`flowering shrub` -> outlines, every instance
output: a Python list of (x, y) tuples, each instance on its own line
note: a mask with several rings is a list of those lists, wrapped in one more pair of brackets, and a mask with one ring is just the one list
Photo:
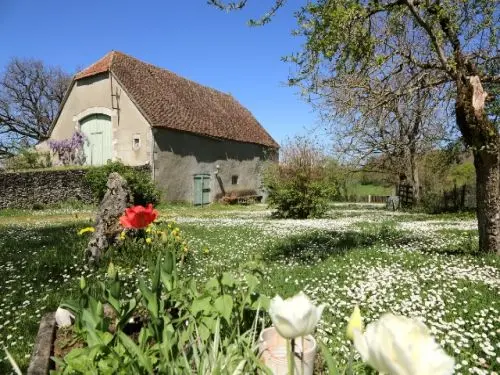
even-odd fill
[(86, 141), (86, 137), (83, 133), (79, 131), (75, 131), (71, 138), (67, 139), (59, 140), (49, 140), (48, 144), (51, 150), (57, 157), (60, 164), (65, 165), (83, 165), (86, 161), (84, 152), (83, 147)]
[(329, 199), (335, 195), (335, 187), (327, 180), (325, 170), (325, 155), (309, 139), (297, 138), (283, 147), (279, 165), (273, 164), (269, 165), (265, 172), (264, 179), (264, 184), (269, 193), (267, 201), (270, 207), (275, 209), (274, 215), (278, 217), (302, 219), (322, 216), (327, 212)]

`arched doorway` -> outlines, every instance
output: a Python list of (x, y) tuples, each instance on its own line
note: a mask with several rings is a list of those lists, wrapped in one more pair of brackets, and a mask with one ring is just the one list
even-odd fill
[(112, 132), (111, 117), (103, 114), (93, 114), (86, 117), (80, 121), (80, 129), (87, 139), (84, 145), (84, 151), (87, 165), (101, 165), (106, 164), (107, 161), (112, 159), (113, 152), (112, 137)]

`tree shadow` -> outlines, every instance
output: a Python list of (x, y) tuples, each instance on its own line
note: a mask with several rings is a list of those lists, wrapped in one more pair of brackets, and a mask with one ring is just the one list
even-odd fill
[(388, 246), (396, 250), (425, 254), (439, 254), (449, 256), (475, 255), (478, 253), (477, 240), (472, 234), (448, 241), (431, 236), (423, 237), (411, 232), (398, 230), (389, 224), (355, 231), (319, 231), (293, 236), (270, 244), (263, 252), (263, 259), (270, 262), (283, 261), (293, 261), (309, 264), (324, 260), (332, 256), (340, 256), (355, 248), (368, 248), (377, 245)]
[(324, 260), (333, 255), (341, 255), (350, 250), (355, 248), (371, 246), (384, 239), (377, 233), (371, 233), (352, 231), (318, 231), (314, 232), (290, 237), (269, 246), (264, 253), (264, 260), (271, 261), (277, 261), (287, 259), (307, 263)]

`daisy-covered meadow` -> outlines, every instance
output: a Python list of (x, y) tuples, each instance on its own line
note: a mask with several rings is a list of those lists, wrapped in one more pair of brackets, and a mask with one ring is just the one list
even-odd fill
[[(316, 303), (326, 304), (316, 335), (326, 342), (340, 363), (347, 363), (350, 349), (345, 330), (354, 306), (358, 304), (366, 324), (387, 312), (420, 319), (428, 326), (438, 342), (455, 360), (455, 374), (500, 374), (500, 260), (494, 256), (477, 256), (477, 233), (475, 218), (468, 214), (432, 216), (416, 213), (388, 212), (377, 206), (334, 205), (325, 219), (291, 220), (275, 220), (263, 204), (246, 207), (220, 207), (198, 208), (183, 206), (163, 207), (156, 225), (161, 227), (174, 220), (188, 243), (190, 259), (182, 270), (201, 282), (220, 272), (229, 271), (237, 274), (247, 267), (258, 267), (264, 277), (259, 289), (271, 297), (278, 294), (286, 298), (303, 290)], [(76, 293), (80, 277), (101, 277), (103, 272), (90, 270), (83, 262), (83, 253), (88, 237), (77, 234), (80, 229), (89, 225), (93, 209), (75, 209), (32, 211), (0, 211), (0, 224), (0, 347), (5, 346), (23, 369), (27, 367), (41, 316), (46, 312), (55, 311), (61, 300)], [(122, 265), (127, 284), (133, 291), (138, 276), (145, 273), (144, 266)], [(0, 374), (11, 372), (6, 358), (1, 358)]]

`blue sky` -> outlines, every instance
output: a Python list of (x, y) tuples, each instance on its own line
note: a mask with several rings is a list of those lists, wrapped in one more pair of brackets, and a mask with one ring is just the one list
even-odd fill
[(206, 0), (141, 0), (99, 0), (74, 1), (70, 0), (0, 0), (0, 68), (4, 67), (11, 57), (30, 57), (40, 59), (51, 65), (58, 65), (70, 72), (88, 66), (113, 49), (127, 53), (142, 60), (170, 70), (180, 75), (219, 90), (230, 93), (248, 108), (278, 142), (282, 143), (286, 137), (304, 133), (317, 123), (316, 117), (310, 106), (299, 97), (296, 89), (285, 85), (291, 66), (281, 61), (281, 57), (299, 50), (301, 41), (290, 34), (296, 23), (293, 14), (294, 8), (291, 4), (281, 10), (275, 19), (265, 27), (251, 28), (246, 23), (249, 18), (256, 18), (267, 10), (261, 1), (249, 1), (250, 5), (242, 11), (228, 14), (206, 4)]

